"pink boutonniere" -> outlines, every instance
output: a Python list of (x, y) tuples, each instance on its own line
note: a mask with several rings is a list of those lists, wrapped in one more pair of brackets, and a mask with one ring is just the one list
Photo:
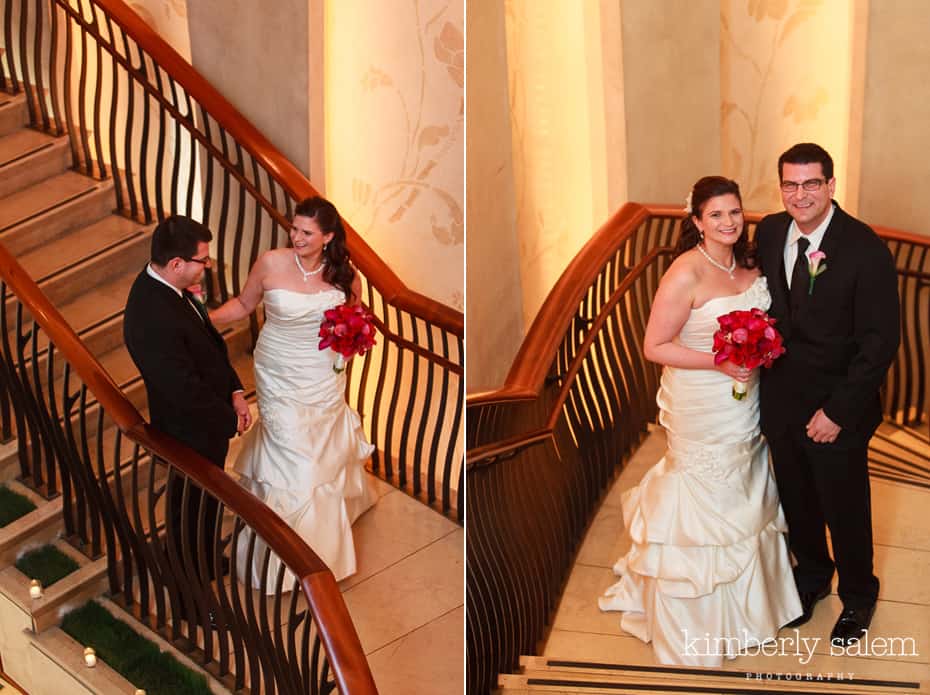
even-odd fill
[(808, 254), (809, 268), (809, 290), (808, 294), (812, 295), (816, 278), (821, 274), (826, 271), (827, 265), (824, 261), (827, 255), (822, 251), (818, 250)]

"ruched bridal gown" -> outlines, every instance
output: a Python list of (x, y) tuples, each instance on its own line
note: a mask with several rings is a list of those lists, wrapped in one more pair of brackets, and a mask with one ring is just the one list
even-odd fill
[[(359, 415), (345, 403), (345, 373), (337, 374), (333, 368), (336, 352), (319, 349), (319, 330), (324, 311), (344, 303), (344, 292), (332, 289), (310, 294), (275, 288), (264, 293), (265, 322), (253, 353), (259, 412), (258, 422), (249, 430), (233, 469), (240, 475), (240, 483), (265, 502), (312, 547), (339, 580), (357, 571), (351, 525), (376, 499), (363, 465), (374, 449), (366, 440)], [(237, 551), (237, 576), (244, 581), (246, 556), (252, 534), (246, 531), (239, 535)], [(256, 537), (251, 585), (259, 587), (265, 544)], [(272, 552), (268, 573), (268, 593), (273, 593), (280, 562)], [(288, 572), (283, 586), (289, 588), (294, 577)]]
[[(718, 371), (664, 368), (657, 400), (668, 446), (665, 456), (645, 474), (638, 486), (625, 493), (622, 499), (623, 518), (632, 540), (632, 548), (613, 568), (622, 578), (599, 599), (600, 610), (623, 611), (620, 627), (645, 642), (652, 642), (655, 656), (661, 663), (719, 667), (724, 656), (734, 658), (738, 651), (773, 638), (781, 626), (802, 614), (783, 533), (787, 530), (768, 460), (768, 446), (760, 434), (757, 374), (742, 402), (731, 397), (732, 379)], [(771, 302), (765, 279), (760, 277), (741, 294), (715, 298), (692, 311), (678, 338), (683, 346), (710, 353), (718, 315), (756, 307), (767, 310)]]

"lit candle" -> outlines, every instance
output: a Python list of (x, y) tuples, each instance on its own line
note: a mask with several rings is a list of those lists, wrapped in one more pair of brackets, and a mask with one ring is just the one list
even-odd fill
[(134, 695), (146, 695), (146, 691), (144, 689), (138, 688), (140, 689), (136, 689)]
[(94, 667), (97, 662), (95, 651), (92, 647), (86, 647), (84, 651), (84, 659), (86, 666), (90, 667)]
[(43, 593), (42, 586), (40, 581), (36, 579), (32, 579), (30, 583), (30, 587), (29, 591), (31, 599), (38, 599), (42, 597)]

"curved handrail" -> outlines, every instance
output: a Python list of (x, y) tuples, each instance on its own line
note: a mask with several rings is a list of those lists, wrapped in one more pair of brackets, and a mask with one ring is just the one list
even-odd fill
[[(467, 403), (469, 407), (485, 404), (531, 399), (538, 395), (542, 388), (554, 355), (585, 293), (605, 262), (621, 243), (630, 237), (642, 222), (651, 217), (685, 217), (681, 207), (659, 204), (625, 203), (592, 237), (574, 257), (553, 287), (536, 316), (520, 347), (502, 386), (497, 389), (467, 395)], [(924, 246), (930, 244), (928, 237), (889, 227), (873, 225), (873, 229), (881, 238)], [(744, 217), (749, 224), (755, 225), (764, 217), (765, 213), (747, 212)]]
[(4, 246), (0, 243), (0, 276), (66, 359), (121, 431), (131, 440), (172, 465), (239, 515), (274, 551), (299, 579), (305, 595), (315, 615), (323, 617), (317, 625), (341, 690), (346, 693), (377, 693), (361, 644), (332, 573), (304, 540), (275, 513), (198, 453), (149, 425), (26, 272)]
[[(469, 443), (466, 455), (469, 509), (468, 580), (467, 607), (469, 635), (468, 674), (469, 693), (480, 695), (492, 692), (500, 673), (515, 671), (521, 654), (529, 654), (550, 625), (551, 611), (576, 560), (577, 549), (592, 516), (617, 473), (642, 442), (656, 416), (659, 367), (645, 358), (643, 340), (647, 318), (661, 274), (667, 267), (683, 211), (669, 206), (627, 204), (602, 227), (569, 264), (535, 319), (502, 388), (469, 396)], [(901, 346), (885, 382), (882, 407), (888, 419), (905, 427), (926, 420), (930, 330), (925, 311), (930, 298), (930, 238), (883, 227), (875, 227), (895, 259), (902, 302)], [(762, 216), (746, 213), (751, 232)]]
[[(271, 172), (291, 195), (298, 200), (320, 194), (300, 171), (189, 63), (155, 32), (122, 0), (96, 0), (127, 32), (141, 46), (192, 96), (258, 161)], [(464, 334), (464, 315), (458, 311), (408, 288), (347, 222), (343, 219), (353, 260), (389, 302), (459, 336)]]
[(554, 354), (576, 312), (579, 303), (604, 264), (624, 240), (630, 237), (637, 228), (651, 214), (647, 207), (636, 203), (627, 203), (600, 228), (573, 258), (550, 292), (535, 318), (516, 355), (502, 387), (491, 391), (468, 395), (467, 402), (469, 406), (485, 403), (519, 400), (535, 397), (541, 389)]

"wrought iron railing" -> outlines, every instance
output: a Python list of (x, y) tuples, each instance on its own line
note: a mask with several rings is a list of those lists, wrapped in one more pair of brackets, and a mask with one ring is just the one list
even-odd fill
[[(22, 479), (50, 497), (61, 495), (65, 537), (91, 557), (106, 556), (109, 594), (148, 626), (191, 654), (232, 689), (271, 693), (377, 692), (362, 647), (332, 573), (303, 541), (269, 509), (198, 454), (149, 426), (13, 257), (0, 244), (0, 398), (15, 415)], [(273, 550), (283, 564), (274, 576), (267, 574)], [(227, 580), (219, 570), (227, 553), (230, 567)], [(252, 575), (262, 578), (259, 587), (250, 587)]]
[[(288, 243), (287, 231), (296, 201), (318, 194), (306, 178), (191, 67), (120, 0), (3, 0), (3, 73), (0, 88), (25, 94), (33, 128), (69, 137), (75, 169), (91, 176), (113, 178), (116, 211), (146, 224), (175, 212), (201, 219), (216, 235), (212, 249), (219, 270), (208, 284), (217, 289), (212, 301), (223, 301), (238, 294), (253, 263), (263, 251)], [(464, 398), (463, 314), (408, 289), (346, 223), (350, 252), (362, 279), (362, 299), (374, 314), (383, 339), (365, 359), (351, 361), (347, 390), (348, 403), (362, 415), (366, 433), (377, 449), (372, 457), (373, 472), (444, 513), (462, 521), (464, 435), (461, 430)], [(260, 326), (253, 317), (251, 326), (253, 341)]]
[[(658, 367), (645, 359), (642, 347), (645, 325), (659, 280), (669, 264), (683, 212), (669, 208), (626, 204), (577, 254), (547, 298), (521, 347), (502, 388), (467, 398), (467, 479), (469, 511), (467, 558), (467, 679), (469, 693), (487, 693), (495, 688), (498, 673), (516, 670), (520, 654), (535, 654), (570, 570), (584, 532), (611, 481), (643, 439), (657, 412)], [(928, 420), (927, 387), (930, 352), (930, 239), (885, 228), (875, 228), (888, 243), (897, 264), (902, 305), (902, 344), (882, 391), (886, 420), (914, 431)], [(761, 216), (749, 215), (751, 231)]]

